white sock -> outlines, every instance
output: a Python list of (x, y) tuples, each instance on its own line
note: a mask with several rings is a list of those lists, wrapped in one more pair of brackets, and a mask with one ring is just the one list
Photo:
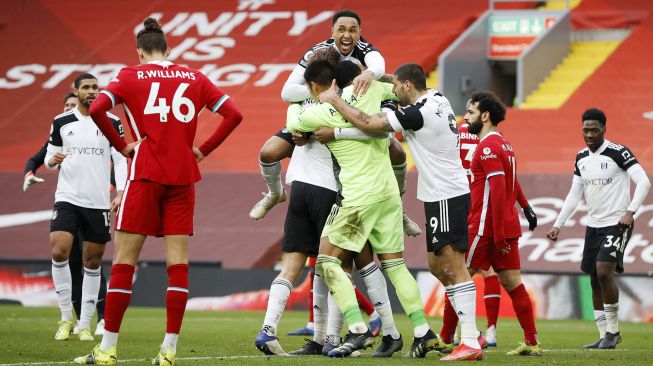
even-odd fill
[(69, 321), (73, 321), (73, 309), (71, 296), (72, 294), (72, 279), (68, 260), (61, 262), (52, 261), (52, 267), (51, 272), (53, 281), (57, 295), (59, 306), (61, 313), (61, 320)]
[(391, 335), (393, 339), (399, 339), (400, 335), (395, 325), (387, 290), (387, 286), (385, 278), (383, 274), (375, 263), (372, 262), (358, 271), (362, 277), (367, 288), (367, 292), (379, 316), (381, 316), (384, 335)]
[(100, 344), (100, 348), (104, 351), (109, 351), (111, 348), (116, 346), (117, 344), (118, 337), (119, 333), (116, 333), (105, 330)]
[(407, 164), (405, 161), (403, 164), (393, 165), (392, 166), (395, 177), (397, 181), (399, 190), (402, 196), (405, 190), (405, 184), (407, 169)]
[(344, 325), (344, 315), (340, 311), (330, 292), (327, 297), (328, 307), (328, 317), (327, 332), (327, 336), (334, 336), (340, 339), (341, 332)]
[(283, 191), (281, 179), (281, 163), (277, 162), (268, 164), (258, 161), (261, 169), (261, 173), (270, 193), (274, 195), (281, 195), (282, 191)]
[(329, 291), (327, 286), (323, 279), (316, 273), (314, 278), (313, 287), (313, 309), (309, 309), (309, 311), (313, 311), (314, 320), (313, 325), (314, 335), (313, 340), (318, 343), (323, 345), (326, 338), (328, 315), (328, 301), (327, 299)]
[(175, 354), (176, 352), (176, 346), (178, 338), (179, 335), (174, 333), (166, 333), (163, 342), (161, 346), (161, 352), (165, 354), (165, 353), (167, 349), (171, 349)]
[(604, 338), (606, 332), (607, 326), (606, 316), (604, 311), (602, 310), (594, 310), (594, 314), (595, 322), (599, 331), (600, 337), (600, 339)]
[(604, 309), (607, 326), (605, 331), (614, 334), (619, 332), (618, 321), (618, 316), (619, 306), (618, 302), (613, 304), (604, 304)]
[(280, 319), (285, 307), (288, 298), (292, 290), (293, 286), (288, 280), (282, 278), (278, 278), (273, 281), (270, 290), (266, 314), (264, 320), (263, 327), (267, 326), (271, 328), (273, 335), (276, 334), (276, 330)]
[(90, 328), (91, 320), (96, 310), (96, 305), (98, 301), (98, 294), (99, 292), (101, 279), (100, 274), (100, 268), (95, 269), (91, 269), (84, 267), (84, 273), (82, 286), (81, 309), (79, 328)]
[(348, 328), (350, 332), (355, 333), (365, 333), (368, 329), (368, 328), (364, 321), (363, 323), (361, 320), (361, 322), (357, 322), (352, 324), (349, 324)]
[(315, 324), (314, 326), (314, 322), (307, 322), (306, 327), (307, 329), (314, 330)]
[(420, 338), (426, 335), (426, 334), (430, 329), (430, 327), (428, 323), (414, 327), (413, 329), (414, 331), (414, 337), (419, 338)]
[(376, 319), (380, 318), (380, 315), (375, 309), (368, 317), (370, 321), (376, 320)]
[(450, 292), (453, 293), (455, 300), (452, 304), (458, 316), (461, 327), (461, 343), (476, 349), (481, 349), (478, 340), (479, 332), (476, 326), (476, 289), (473, 281), (468, 281), (462, 283), (456, 284), (450, 287)]

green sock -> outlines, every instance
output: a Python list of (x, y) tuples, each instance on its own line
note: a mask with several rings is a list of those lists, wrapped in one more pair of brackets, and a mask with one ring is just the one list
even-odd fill
[(386, 274), (389, 278), (396, 290), (396, 293), (405, 312), (409, 317), (414, 327), (421, 325), (426, 324), (426, 319), (424, 313), (424, 308), (421, 299), (421, 297), (417, 283), (412, 275), (408, 270), (403, 259), (381, 260), (382, 267)]
[(422, 309), (421, 309), (409, 314), (408, 315), (413, 326), (414, 327), (416, 327), (421, 325), (428, 324), (427, 323), (424, 310)]
[(326, 255), (319, 254), (316, 263), (316, 271), (326, 283), (338, 307), (347, 320), (349, 326), (351, 327), (360, 323), (364, 324), (362, 315), (360, 311), (353, 286), (350, 279), (341, 266), (341, 261), (334, 257)]

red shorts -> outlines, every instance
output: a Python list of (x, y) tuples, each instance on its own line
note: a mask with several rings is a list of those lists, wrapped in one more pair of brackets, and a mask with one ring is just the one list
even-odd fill
[(466, 266), (474, 269), (486, 271), (492, 266), (495, 271), (502, 270), (520, 269), (520, 258), (518, 246), (518, 239), (505, 239), (510, 247), (510, 251), (506, 254), (502, 254), (498, 253), (493, 242), (493, 238), (475, 235), (469, 235), (469, 241), (470, 245), (466, 255)]
[(137, 180), (135, 181), (128, 181), (122, 198), (122, 202), (116, 218), (116, 230), (150, 236), (177, 235), (192, 235), (195, 198), (194, 185), (167, 185), (145, 180)]

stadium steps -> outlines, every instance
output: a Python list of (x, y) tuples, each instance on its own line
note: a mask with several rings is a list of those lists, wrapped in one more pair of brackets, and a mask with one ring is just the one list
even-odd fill
[(545, 79), (534, 92), (527, 96), (525, 101), (520, 107), (520, 109), (558, 109), (576, 90), (585, 80), (591, 76), (594, 72), (613, 52), (619, 45), (621, 41), (585, 41), (581, 42), (572, 42), (570, 52), (563, 60)]
[[(566, 8), (566, 1), (562, 0), (557, 0), (555, 1), (548, 1), (540, 7), (537, 9), (542, 10), (561, 10)], [(582, 0), (569, 0), (569, 9), (573, 9), (579, 6)]]

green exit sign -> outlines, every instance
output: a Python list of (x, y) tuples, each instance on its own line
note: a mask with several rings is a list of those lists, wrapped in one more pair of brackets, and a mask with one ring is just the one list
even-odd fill
[(491, 36), (535, 36), (540, 34), (553, 25), (556, 19), (552, 17), (536, 16), (515, 16), (511, 17), (503, 16), (495, 16), (490, 19), (489, 25), (490, 29), (489, 32)]

